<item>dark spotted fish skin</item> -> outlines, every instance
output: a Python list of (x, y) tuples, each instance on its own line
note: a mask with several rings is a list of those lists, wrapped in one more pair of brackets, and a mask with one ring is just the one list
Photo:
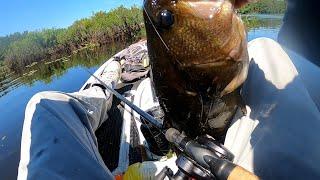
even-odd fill
[(152, 70), (152, 77), (159, 100), (166, 113), (166, 121), (169, 125), (184, 131), (190, 136), (194, 136), (207, 133), (219, 139), (223, 137), (238, 107), (242, 105), (240, 93), (240, 89), (247, 76), (249, 59), (248, 58), (246, 35), (245, 28), (241, 20), (235, 12), (232, 1), (222, 0), (145, 0), (144, 5), (144, 16), (147, 35), (149, 53)]

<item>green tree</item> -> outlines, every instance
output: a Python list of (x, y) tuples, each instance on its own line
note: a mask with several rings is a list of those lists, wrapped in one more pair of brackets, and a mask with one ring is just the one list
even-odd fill
[(239, 11), (242, 14), (258, 13), (267, 14), (282, 14), (285, 12), (286, 8), (286, 1), (284, 0), (260, 0), (254, 3), (250, 3), (241, 8)]
[(0, 38), (0, 61), (4, 60), (7, 67), (14, 71), (20, 71), (26, 66), (34, 62), (38, 62), (45, 59), (53, 59), (60, 58), (66, 55), (69, 55), (86, 47), (98, 46), (115, 41), (125, 41), (135, 37), (140, 34), (143, 18), (141, 9), (137, 7), (126, 8), (121, 6), (108, 12), (101, 11), (93, 14), (91, 17), (82, 19), (75, 21), (70, 27), (63, 29), (46, 29), (39, 31), (19, 33), (16, 33), (9, 36)]

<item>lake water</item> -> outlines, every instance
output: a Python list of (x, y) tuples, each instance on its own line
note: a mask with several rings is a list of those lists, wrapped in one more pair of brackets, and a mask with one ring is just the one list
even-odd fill
[[(126, 47), (126, 44), (122, 43), (98, 49), (85, 51), (73, 56), (59, 60), (44, 63), (40, 63), (28, 68), (28, 71), (20, 75), (11, 74), (8, 78), (0, 82), (0, 168), (0, 179), (16, 179), (17, 171), (20, 155), (20, 141), (25, 108), (29, 100), (34, 94), (38, 92), (51, 90), (56, 91), (71, 92), (78, 91), (90, 76), (86, 70), (93, 72), (104, 62), (117, 52)], [(282, 16), (270, 15), (251, 15), (242, 17), (248, 28), (248, 41), (260, 37), (268, 37), (276, 40), (282, 20)]]

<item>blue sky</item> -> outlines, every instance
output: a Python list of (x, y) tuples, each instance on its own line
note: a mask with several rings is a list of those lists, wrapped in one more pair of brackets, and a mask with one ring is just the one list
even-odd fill
[(120, 5), (131, 6), (135, 4), (141, 6), (143, 1), (144, 0), (0, 0), (0, 36), (4, 36), (16, 32), (22, 32), (26, 30), (30, 31), (35, 30), (39, 30), (45, 28), (49, 28), (56, 27), (54, 28), (66, 27), (72, 24), (76, 20), (82, 18), (91, 16), (93, 12), (103, 10), (107, 11)]

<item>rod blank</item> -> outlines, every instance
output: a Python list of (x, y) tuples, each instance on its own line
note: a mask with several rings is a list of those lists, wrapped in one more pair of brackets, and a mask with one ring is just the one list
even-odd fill
[(128, 100), (116, 91), (110, 87), (97, 77), (93, 74), (87, 70), (91, 76), (92, 76), (97, 80), (109, 91), (113, 94), (119, 99), (122, 101), (135, 111), (141, 116), (147, 120), (150, 123), (154, 126), (160, 129), (162, 129), (162, 124), (157, 120), (149, 114), (145, 112), (135, 105)]

